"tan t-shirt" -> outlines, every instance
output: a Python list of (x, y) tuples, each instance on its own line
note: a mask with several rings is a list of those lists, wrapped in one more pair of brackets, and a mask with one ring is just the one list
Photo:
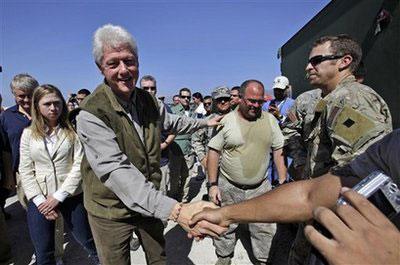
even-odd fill
[(274, 116), (267, 112), (262, 112), (262, 116), (255, 121), (248, 121), (240, 117), (237, 109), (226, 115), (221, 121), (221, 127), (218, 133), (209, 141), (208, 147), (220, 151), (221, 155), (220, 164), (220, 174), (230, 180), (236, 183), (248, 185), (257, 184), (265, 178), (266, 171), (269, 163), (271, 150), (276, 150), (282, 148), (284, 144), (284, 139), (278, 124)]

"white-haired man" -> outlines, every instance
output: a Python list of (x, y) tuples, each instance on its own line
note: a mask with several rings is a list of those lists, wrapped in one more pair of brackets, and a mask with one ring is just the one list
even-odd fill
[(181, 225), (185, 223), (184, 219), (203, 206), (204, 202), (185, 206), (163, 195), (157, 188), (161, 179), (160, 166), (160, 125), (176, 133), (192, 132), (197, 129), (217, 123), (218, 119), (211, 121), (196, 121), (167, 114), (162, 106), (158, 108), (155, 99), (148, 93), (135, 87), (139, 73), (138, 53), (136, 44), (130, 33), (120, 26), (104, 25), (94, 33), (93, 52), (96, 63), (104, 77), (104, 82), (86, 99), (75, 113), (79, 113), (76, 118), (78, 135), (83, 144), (85, 152), (81, 167), (82, 177), (84, 182), (85, 206), (88, 212), (89, 220), (102, 265), (113, 264), (130, 265), (129, 243), (133, 230), (137, 229), (138, 235), (146, 255), (147, 264), (165, 264), (166, 260), (164, 247), (163, 226), (161, 220), (177, 220)]

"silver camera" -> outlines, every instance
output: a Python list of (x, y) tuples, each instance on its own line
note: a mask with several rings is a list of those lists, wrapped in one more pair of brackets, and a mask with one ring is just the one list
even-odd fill
[[(400, 191), (396, 184), (392, 181), (390, 177), (381, 172), (377, 171), (370, 174), (356, 185), (352, 189), (367, 198), (372, 203), (398, 228), (400, 228)], [(324, 257), (313, 247), (307, 262), (308, 265), (324, 265), (328, 264)], [(331, 238), (332, 236), (326, 228), (317, 223), (314, 225), (321, 233)], [(346, 201), (342, 196), (337, 200), (337, 205), (343, 205), (348, 203)]]
[[(372, 173), (365, 178), (352, 188), (352, 189), (367, 198), (372, 203), (384, 214), (393, 221), (393, 220), (400, 211), (400, 191), (397, 185), (393, 182), (391, 178), (383, 173), (378, 171)], [(341, 196), (336, 203), (339, 205), (347, 204), (346, 200)]]

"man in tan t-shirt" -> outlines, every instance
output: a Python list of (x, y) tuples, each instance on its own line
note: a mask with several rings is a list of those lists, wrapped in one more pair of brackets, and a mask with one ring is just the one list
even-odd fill
[[(211, 139), (208, 145), (209, 149), (208, 156), (208, 185), (210, 201), (223, 206), (243, 201), (260, 195), (270, 190), (271, 186), (265, 177), (272, 149), (274, 161), (277, 167), (279, 179), (286, 179), (286, 170), (282, 153), (282, 149), (284, 142), (283, 136), (276, 120), (270, 113), (261, 111), (264, 100), (264, 85), (258, 80), (248, 80), (241, 85), (239, 107), (225, 116), (221, 123), (221, 127), (215, 137)], [(275, 224), (263, 224), (257, 223), (248, 225), (253, 253), (259, 264), (266, 264), (270, 247), (275, 231)], [(214, 240), (214, 244), (218, 258), (217, 265), (231, 264), (236, 242), (236, 231), (238, 224), (232, 225), (224, 236)]]

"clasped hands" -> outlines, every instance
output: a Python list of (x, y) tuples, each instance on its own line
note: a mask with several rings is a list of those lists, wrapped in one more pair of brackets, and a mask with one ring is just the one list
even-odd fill
[(53, 195), (48, 195), (45, 202), (41, 203), (38, 207), (39, 212), (44, 215), (47, 220), (56, 220), (59, 216), (59, 214), (56, 208), (59, 204), (59, 201), (52, 196)]
[[(219, 210), (221, 209), (218, 206), (211, 202), (199, 201), (185, 204), (177, 204), (174, 208), (169, 219), (177, 222), (184, 230), (188, 232), (188, 237), (193, 238), (198, 241), (202, 239), (206, 236), (216, 237), (226, 232), (227, 228), (229, 224), (225, 223), (221, 223), (222, 225), (217, 224), (218, 222), (213, 218), (215, 214), (211, 214), (211, 218), (210, 222), (204, 220), (204, 216)], [(198, 220), (199, 222), (195, 221)]]

